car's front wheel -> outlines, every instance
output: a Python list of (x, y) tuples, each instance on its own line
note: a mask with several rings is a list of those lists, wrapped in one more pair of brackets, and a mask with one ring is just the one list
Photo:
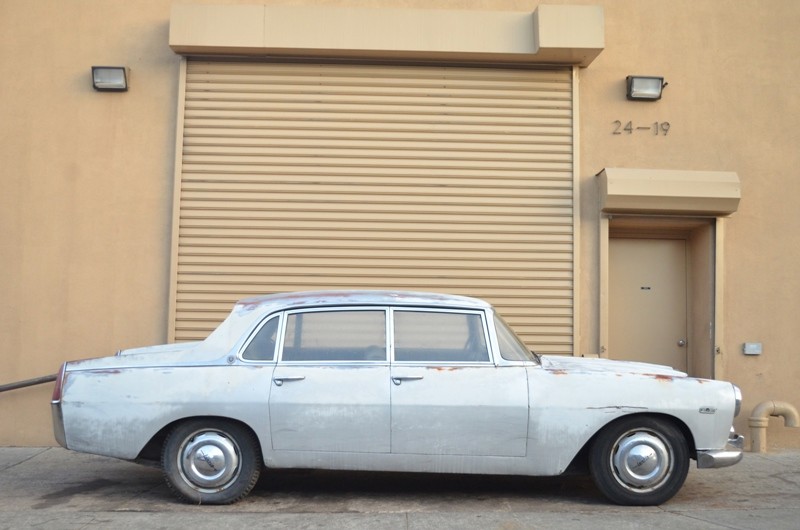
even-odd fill
[(200, 504), (228, 504), (238, 501), (249, 493), (258, 480), (262, 465), (262, 459), (257, 440), (251, 431), (238, 423), (222, 420), (190, 420), (177, 425), (168, 435), (163, 446), (161, 463), (166, 482), (177, 496), (189, 502)]
[(590, 449), (589, 461), (592, 477), (599, 490), (614, 503), (625, 505), (656, 505), (664, 503), (675, 495), (682, 486), (688, 473), (689, 451), (684, 436), (671, 422), (651, 417), (630, 417), (617, 421), (601, 431)]

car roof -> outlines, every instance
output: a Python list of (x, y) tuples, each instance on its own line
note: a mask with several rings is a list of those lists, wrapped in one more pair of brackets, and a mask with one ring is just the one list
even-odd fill
[(492, 308), (490, 304), (480, 299), (447, 294), (405, 291), (341, 290), (321, 291), (288, 292), (245, 298), (236, 303), (231, 313), (206, 339), (195, 348), (194, 354), (198, 355), (206, 351), (210, 353), (229, 350), (237, 341), (244, 340), (249, 332), (267, 315), (282, 311), (321, 307), (374, 306), (401, 306), (484, 310)]
[(393, 290), (331, 290), (329, 291), (311, 291), (280, 293), (246, 298), (238, 302), (236, 309), (248, 311), (268, 309), (270, 311), (311, 307), (374, 305), (430, 306), (454, 308), (469, 308), (482, 309), (489, 308), (490, 304), (480, 299), (463, 296), (437, 293)]

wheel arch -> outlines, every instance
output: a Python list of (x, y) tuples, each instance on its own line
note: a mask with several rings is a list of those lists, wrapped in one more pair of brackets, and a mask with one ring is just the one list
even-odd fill
[[(194, 415), (176, 419), (166, 425), (151, 437), (139, 453), (135, 460), (138, 463), (150, 466), (159, 467), (163, 445), (169, 433), (178, 425), (185, 422), (197, 420), (219, 421), (223, 421), (237, 424), (250, 431), (256, 442), (256, 448), (261, 454), (261, 441), (256, 431), (246, 422), (236, 418), (216, 415)], [(261, 456), (263, 462), (263, 453)]]
[(642, 412), (623, 415), (615, 418), (606, 423), (595, 432), (584, 444), (575, 456), (567, 468), (567, 472), (578, 472), (582, 473), (588, 471), (588, 455), (591, 448), (602, 432), (612, 426), (622, 421), (637, 417), (659, 419), (670, 423), (680, 431), (686, 442), (690, 457), (696, 460), (696, 446), (693, 434), (687, 424), (678, 417), (664, 413)]

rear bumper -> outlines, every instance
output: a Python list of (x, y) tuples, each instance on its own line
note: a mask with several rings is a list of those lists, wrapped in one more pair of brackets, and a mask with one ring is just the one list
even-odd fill
[(697, 468), (718, 468), (731, 466), (739, 462), (743, 457), (744, 436), (735, 433), (732, 427), (725, 449), (718, 450), (709, 450), (697, 451)]
[(65, 431), (62, 410), (60, 401), (51, 401), (51, 407), (54, 436), (56, 440), (62, 447), (67, 448)]

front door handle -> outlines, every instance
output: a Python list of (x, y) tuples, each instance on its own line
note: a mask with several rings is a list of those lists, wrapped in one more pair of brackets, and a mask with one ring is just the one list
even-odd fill
[(394, 384), (398, 386), (402, 384), (403, 381), (415, 381), (423, 379), (423, 377), (421, 376), (394, 376), (390, 378)]
[(273, 380), (276, 386), (282, 386), (285, 382), (300, 381), (305, 379), (305, 376), (285, 376), (283, 377), (274, 377)]

